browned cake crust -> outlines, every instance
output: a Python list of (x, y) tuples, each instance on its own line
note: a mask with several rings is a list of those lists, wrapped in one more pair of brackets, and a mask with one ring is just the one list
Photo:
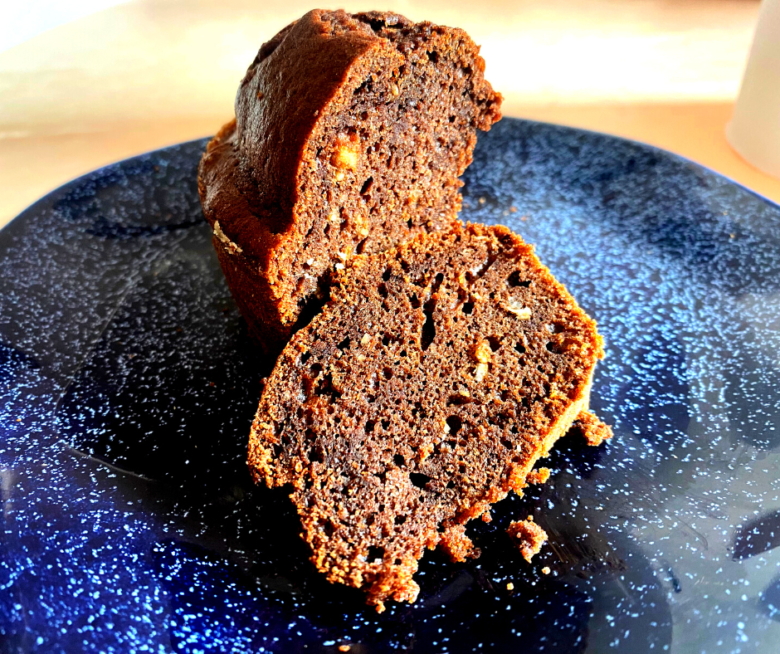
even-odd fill
[[(381, 610), (386, 599), (414, 601), (419, 588), (412, 578), (425, 548), (443, 547), (456, 562), (476, 554), (463, 526), (513, 490), (520, 494), (537, 459), (586, 411), (593, 370), (603, 352), (596, 326), (533, 254), (533, 249), (506, 228), (470, 225), (419, 237), (383, 254), (356, 257), (340, 278), (322, 312), (292, 337), (266, 383), (250, 436), (249, 463), (254, 478), (271, 486), (290, 485), (316, 567), (332, 581), (365, 588), (370, 602)], [(532, 476), (534, 482), (545, 480), (545, 471)]]
[(499, 117), (500, 97), (484, 79), (484, 61), (465, 31), (410, 21), (396, 14), (374, 12), (359, 14), (313, 10), (263, 45), (241, 84), (236, 100), (236, 120), (226, 125), (209, 145), (199, 168), (199, 189), (205, 216), (213, 227), (215, 248), (233, 294), (252, 331), (269, 354), (276, 354), (308, 313), (307, 306), (326, 294), (331, 271), (356, 253), (380, 252), (419, 233), (451, 226), (461, 203), (459, 178), (472, 159), (477, 129), (487, 130)]

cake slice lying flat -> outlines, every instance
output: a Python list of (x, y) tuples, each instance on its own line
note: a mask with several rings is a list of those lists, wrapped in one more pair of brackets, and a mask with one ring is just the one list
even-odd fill
[(312, 10), (261, 47), (238, 90), (235, 121), (225, 126), (209, 145), (198, 172), (203, 211), (213, 230), (213, 242), (231, 291), (251, 331), (268, 354), (275, 357), (327, 290), (331, 271), (356, 253), (379, 252), (411, 238), (414, 234), (448, 228), (456, 219), (461, 202), (459, 178), (471, 161), (478, 130), (487, 130), (500, 116), (501, 98), (484, 78), (484, 63), (475, 44), (464, 31), (423, 22), (416, 24), (397, 14), (374, 12), (351, 15), (341, 11)]
[(426, 548), (443, 547), (455, 561), (478, 554), (464, 531), (466, 521), (481, 515), (511, 490), (521, 492), (535, 463), (587, 408), (592, 376), (603, 347), (595, 325), (520, 238), (505, 228), (471, 225), (420, 237), (382, 254), (358, 257), (343, 273), (323, 311), (292, 337), (266, 383), (250, 436), (249, 463), (255, 479), (271, 486), (290, 485), (315, 566), (332, 581), (366, 589), (369, 603), (382, 610), (385, 599), (414, 601), (419, 589), (412, 577)]

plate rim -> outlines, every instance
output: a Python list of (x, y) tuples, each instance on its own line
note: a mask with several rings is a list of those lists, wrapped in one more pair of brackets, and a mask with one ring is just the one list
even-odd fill
[[(513, 124), (526, 124), (593, 136), (630, 144), (650, 152), (671, 158), (725, 180), (732, 185), (762, 201), (780, 213), (780, 204), (728, 176), (690, 158), (663, 148), (639, 140), (616, 135), (605, 132), (556, 123), (511, 116), (505, 116), (496, 126), (508, 123)], [(24, 218), (40, 205), (61, 194), (65, 191), (109, 169), (127, 164), (140, 159), (193, 144), (203, 142), (205, 149), (205, 143), (214, 137), (210, 135), (179, 142), (123, 158), (96, 168), (68, 181), (53, 189), (34, 201), (0, 228), (0, 238), (10, 226)]]

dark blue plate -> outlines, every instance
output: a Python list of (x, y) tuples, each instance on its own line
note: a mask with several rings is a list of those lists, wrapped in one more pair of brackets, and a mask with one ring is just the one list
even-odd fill
[[(780, 207), (691, 162), (652, 148), (607, 136), (536, 123), (505, 119), (482, 139), (466, 177), (464, 219), (506, 224), (526, 238), (599, 324), (608, 349), (595, 381), (594, 407), (615, 429), (615, 439), (598, 449), (564, 438), (549, 462), (555, 473), (547, 484), (498, 504), (493, 522), (469, 525), (483, 557), (467, 564), (450, 564), (435, 553), (426, 555), (417, 577), (423, 589), (416, 605), (392, 604), (382, 616), (365, 607), (360, 592), (326, 583), (309, 565), (295, 514), (284, 494), (252, 486), (244, 463), (246, 439), (266, 364), (253, 349), (221, 275), (196, 195), (196, 166), (205, 141), (183, 144), (107, 167), (59, 189), (27, 210), (0, 234), (0, 484), (3, 526), (0, 535), (0, 646), (4, 652), (334, 652), (348, 643), (352, 654), (374, 652), (771, 652), (780, 650), (780, 245)], [(524, 562), (503, 531), (510, 520), (532, 514), (551, 538), (532, 566)]]

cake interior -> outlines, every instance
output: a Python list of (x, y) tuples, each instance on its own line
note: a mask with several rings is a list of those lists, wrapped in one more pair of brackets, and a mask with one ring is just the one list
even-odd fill
[(357, 259), (326, 309), (286, 347), (261, 401), (250, 444), (250, 462), (256, 475), (271, 485), (293, 484), (293, 493), (316, 564), (333, 581), (370, 586), (369, 599), (380, 606), (383, 598), (413, 599), (418, 588), (411, 578), (425, 547), (443, 546), (456, 561), (474, 552), (462, 524), (480, 515), (512, 489), (521, 493), (528, 471), (587, 406), (590, 380), (602, 347), (594, 324), (532, 254), (532, 248), (503, 228), (471, 227), (420, 238), (390, 253)]
[(486, 129), (497, 119), (496, 96), (480, 74), (474, 75), (476, 48), (464, 32), (388, 18), (378, 14), (362, 14), (352, 17), (340, 11), (322, 14), (334, 34), (351, 30), (368, 31), (388, 41), (389, 47), (377, 48), (354, 64), (347, 80), (318, 121), (300, 165), (295, 235), (289, 239), (278, 274), (283, 315), (298, 316), (311, 297), (322, 296), (328, 285), (328, 272), (355, 254), (380, 252), (422, 231), (434, 231), (453, 223), (461, 204), (459, 177), (470, 162), (478, 128)]

